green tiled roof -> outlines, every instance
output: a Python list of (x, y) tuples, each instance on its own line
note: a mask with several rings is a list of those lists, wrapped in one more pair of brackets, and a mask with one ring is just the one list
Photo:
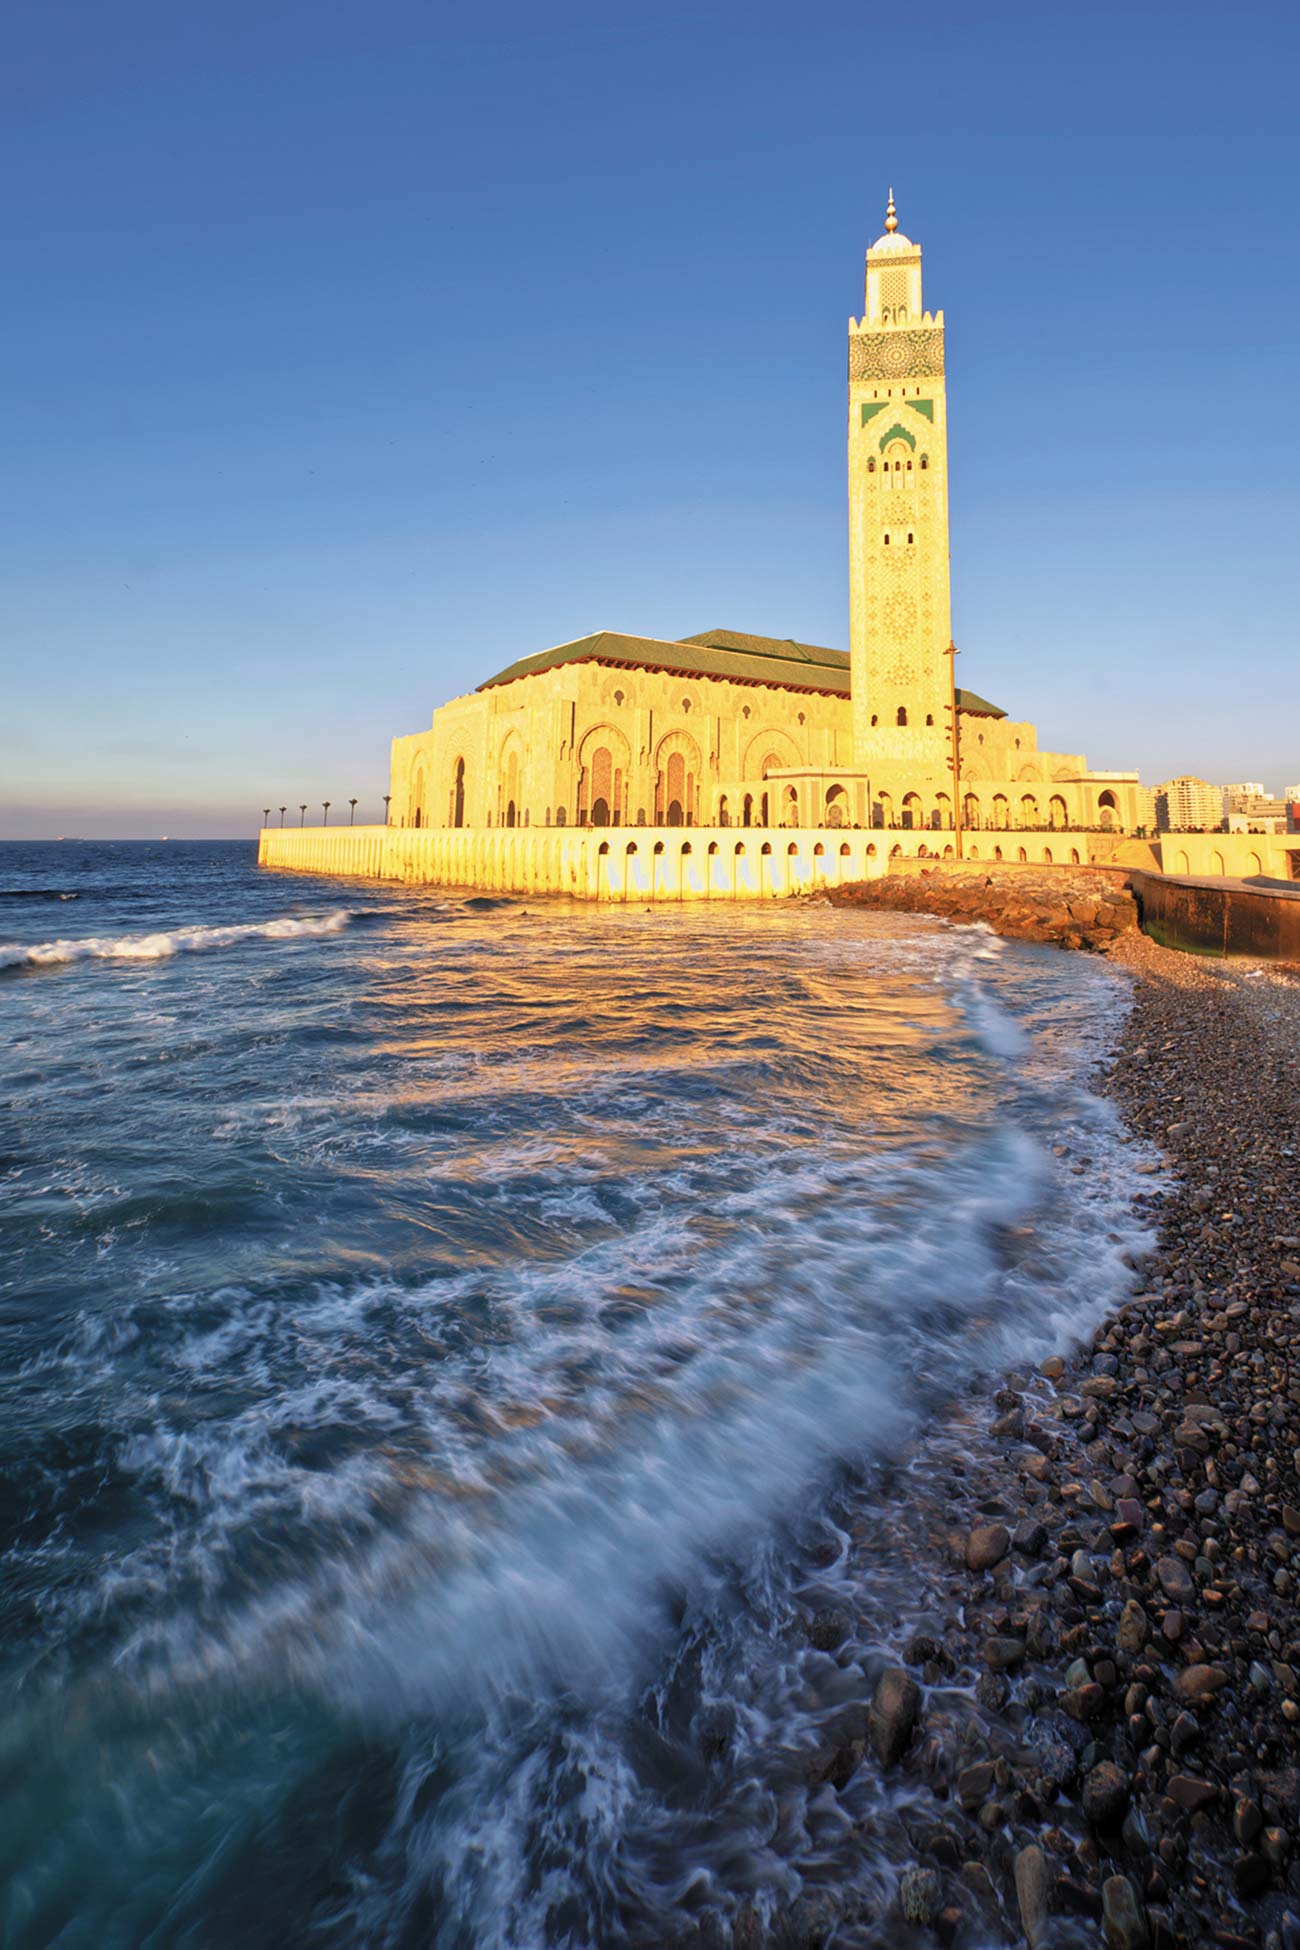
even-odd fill
[[(690, 677), (703, 676), (848, 697), (850, 689), (850, 658), (846, 652), (787, 639), (774, 639), (718, 629), (675, 641), (645, 638), (612, 632), (599, 632), (516, 661), (478, 686), (481, 691), (574, 662), (595, 662), (613, 667), (646, 668)], [(982, 716), (1005, 717), (1005, 712), (973, 692), (958, 689), (959, 709)]]

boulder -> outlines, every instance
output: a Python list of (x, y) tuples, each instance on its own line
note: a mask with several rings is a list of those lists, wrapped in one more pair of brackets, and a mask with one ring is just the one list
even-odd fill
[(994, 1568), (1008, 1553), (1011, 1543), (1010, 1533), (1003, 1524), (995, 1522), (977, 1525), (969, 1535), (965, 1552), (966, 1568), (972, 1572), (977, 1573)]
[(1045, 1856), (1039, 1847), (1032, 1845), (1020, 1850), (1015, 1858), (1014, 1877), (1022, 1930), (1029, 1950), (1036, 1950), (1044, 1941), (1047, 1928), (1050, 1904), (1051, 1877)]
[(1126, 1877), (1116, 1875), (1108, 1878), (1103, 1885), (1102, 1893), (1103, 1915), (1103, 1939), (1109, 1950), (1148, 1950), (1150, 1938), (1144, 1914), (1131, 1884)]
[(920, 1711), (921, 1693), (918, 1684), (903, 1667), (888, 1667), (880, 1675), (868, 1716), (868, 1734), (873, 1749), (883, 1766), (893, 1766), (901, 1757), (911, 1740)]

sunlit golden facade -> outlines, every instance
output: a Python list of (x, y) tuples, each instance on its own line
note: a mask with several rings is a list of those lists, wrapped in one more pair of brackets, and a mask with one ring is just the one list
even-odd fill
[(390, 819), (400, 827), (508, 829), (564, 826), (846, 828), (947, 833), (954, 827), (953, 705), (956, 698), (960, 744), (960, 812), (969, 831), (1126, 831), (1143, 822), (1136, 773), (1093, 773), (1082, 755), (1039, 751), (1035, 728), (954, 684), (950, 640), (947, 427), (943, 313), (924, 310), (920, 248), (899, 231), (891, 194), (885, 231), (867, 252), (863, 314), (849, 322), (850, 651), (718, 629), (672, 643), (606, 631), (527, 657), (435, 712), (430, 728), (393, 741)]
[(294, 853), (332, 863), (330, 870), (621, 898), (717, 898), (783, 892), (882, 868), (893, 853), (952, 853), (963, 826), (967, 856), (1071, 863), (1098, 856), (1112, 836), (1149, 824), (1150, 803), (1134, 772), (1092, 772), (1082, 754), (1040, 751), (1035, 727), (955, 683), (951, 632), (944, 314), (923, 308), (921, 249), (899, 230), (891, 192), (884, 232), (867, 251), (862, 315), (848, 321), (849, 650), (715, 628), (674, 642), (606, 630), (522, 658), (434, 712), (428, 728), (393, 740), (388, 829), (355, 842), (264, 835), (264, 858), (285, 865)]

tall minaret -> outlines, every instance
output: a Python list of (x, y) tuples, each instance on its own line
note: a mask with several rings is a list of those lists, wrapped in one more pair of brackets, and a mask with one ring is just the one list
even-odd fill
[(939, 770), (947, 765), (951, 676), (945, 655), (950, 638), (949, 562), (943, 314), (922, 311), (921, 249), (899, 230), (891, 189), (883, 235), (866, 251), (865, 315), (849, 321), (849, 465), (851, 681), (856, 762), (866, 767), (893, 756)]

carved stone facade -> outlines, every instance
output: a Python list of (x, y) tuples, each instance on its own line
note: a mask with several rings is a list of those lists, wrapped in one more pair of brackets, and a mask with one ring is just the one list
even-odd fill
[(944, 330), (941, 322), (924, 330), (898, 330), (888, 333), (867, 333), (850, 329), (848, 375), (850, 382), (894, 382), (944, 377)]
[(898, 230), (891, 196), (884, 235), (867, 251), (863, 317), (850, 322), (848, 465), (850, 524), (850, 645), (856, 748), (863, 768), (877, 769), (902, 751), (935, 778), (951, 768), (953, 679), (948, 656), (950, 633), (946, 401), (943, 317), (923, 311), (921, 250)]

